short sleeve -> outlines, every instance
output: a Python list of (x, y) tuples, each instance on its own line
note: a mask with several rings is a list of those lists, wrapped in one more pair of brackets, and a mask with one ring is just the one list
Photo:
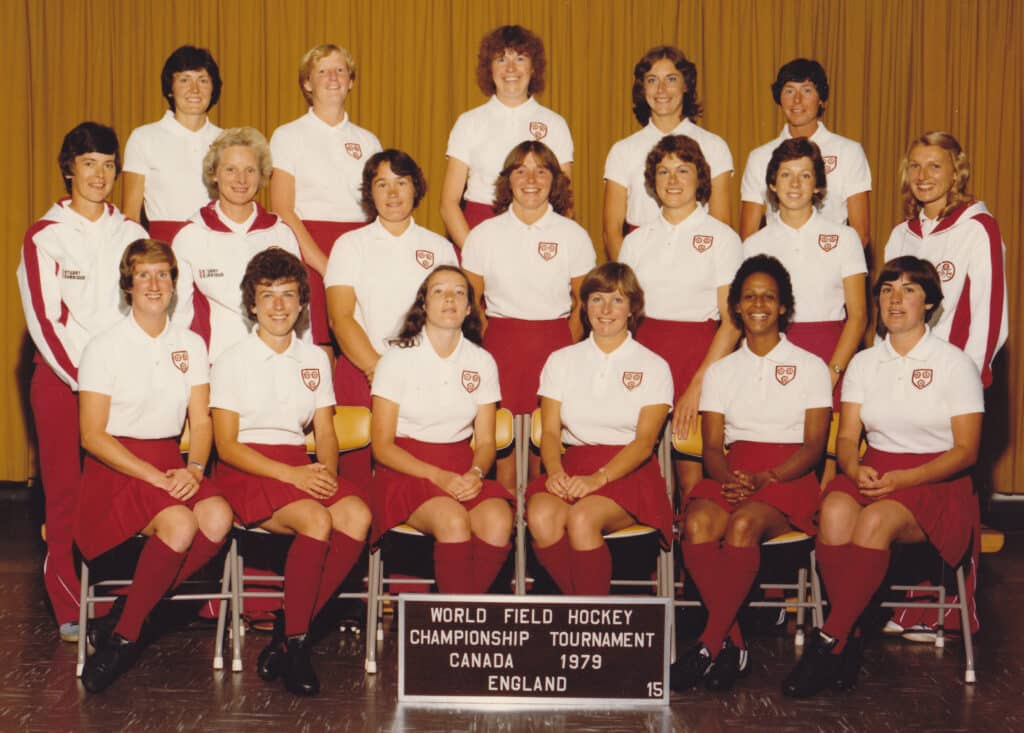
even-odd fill
[(626, 188), (629, 186), (629, 175), (627, 161), (625, 160), (624, 141), (619, 141), (612, 146), (608, 154), (606, 159), (603, 177), (607, 180), (614, 182)]
[(862, 146), (858, 143), (852, 141), (850, 166), (844, 177), (843, 195), (845, 200), (856, 194), (871, 190), (872, 186), (870, 167)]
[(869, 351), (855, 354), (849, 363), (844, 375), (841, 393), (841, 402), (863, 404), (865, 397), (864, 383), (867, 377), (866, 370)]
[(984, 412), (984, 398), (981, 377), (976, 365), (970, 357), (964, 354), (964, 358), (957, 358), (951, 361), (951, 381), (950, 388), (946, 396), (949, 405), (950, 417), (954, 416)]
[(347, 234), (343, 234), (335, 243), (331, 251), (323, 279), (325, 287), (340, 286), (349, 286), (356, 289), (361, 273), (362, 259), (355, 251), (355, 247), (351, 245), (351, 239), (346, 243)]
[(577, 226), (574, 239), (575, 243), (570, 261), (570, 277), (574, 278), (583, 276), (592, 270), (596, 265), (596, 254), (592, 242), (589, 237), (583, 229)]
[(902, 255), (903, 253), (901, 246), (902, 237), (901, 234), (901, 228), (906, 226), (906, 222), (902, 222), (893, 228), (885, 245), (883, 253), (883, 258), (884, 262), (888, 262), (893, 259)]
[(550, 133), (545, 141), (549, 146), (561, 165), (565, 165), (573, 162), (574, 158), (574, 146), (569, 126), (565, 119), (560, 116), (556, 116)]
[(289, 135), (287, 130), (283, 128), (278, 128), (273, 134), (270, 141), (271, 156), (274, 168), (279, 169), (294, 176), (296, 169), (295, 151), (289, 141)]
[(233, 356), (234, 349), (222, 355), (213, 365), (210, 374), (210, 382), (211, 388), (210, 407), (229, 410), (240, 414), (242, 402), (240, 392), (242, 384)]
[(336, 399), (333, 384), (332, 372), (328, 358), (325, 352), (321, 349), (311, 345), (310, 348), (314, 350), (316, 360), (322, 375), (318, 386), (315, 392), (315, 406), (317, 410), (326, 407), (332, 407), (336, 405)]
[(726, 401), (723, 392), (724, 373), (721, 366), (723, 359), (710, 365), (705, 373), (701, 388), (699, 407), (699, 412), (713, 412), (725, 415), (726, 410)]
[(716, 135), (713, 136), (709, 135), (704, 141), (701, 146), (702, 152), (708, 163), (711, 177), (714, 178), (724, 173), (731, 172), (734, 168), (732, 156), (727, 144), (722, 138)]
[(149, 167), (146, 160), (143, 134), (140, 134), (140, 128), (135, 128), (130, 135), (124, 149), (124, 161), (122, 169), (124, 172), (145, 175), (149, 172)]
[(474, 393), (477, 404), (487, 404), (499, 402), (501, 398), (499, 375), (495, 360), (488, 352), (481, 350), (480, 368), (481, 374), (481, 388)]
[(832, 407), (833, 403), (831, 378), (828, 369), (823, 361), (815, 357), (814, 361), (808, 363), (810, 378), (806, 391), (806, 402), (805, 409), (811, 409), (827, 407)]
[(108, 357), (111, 352), (103, 348), (102, 344), (93, 339), (86, 346), (81, 357), (78, 372), (78, 391), (87, 391), (112, 396), (114, 392), (114, 369), (108, 365)]
[(192, 387), (208, 384), (210, 380), (210, 371), (208, 351), (201, 337), (189, 332), (189, 356), (188, 383)]
[(541, 373), (538, 394), (543, 397), (559, 401), (563, 400), (565, 393), (565, 360), (563, 354), (554, 351), (547, 359)]
[(713, 259), (715, 277), (714, 284), (716, 288), (731, 284), (743, 260), (743, 248), (738, 236), (730, 229), (726, 228), (725, 234), (718, 234), (721, 239), (719, 246), (713, 248)]
[(486, 271), (486, 266), (485, 245), (481, 231), (481, 227), (479, 226), (471, 230), (465, 241), (462, 252), (462, 269), (478, 275), (485, 275)]
[(653, 374), (654, 380), (651, 386), (651, 395), (652, 401), (647, 404), (652, 405), (659, 405), (663, 404), (667, 405), (671, 408), (673, 404), (674, 385), (669, 365), (663, 359), (659, 359)]
[(453, 126), (449, 136), (448, 145), (446, 153), (447, 157), (456, 159), (468, 166), (471, 158), (469, 127), (469, 123), (466, 113), (462, 113), (458, 118)]
[(765, 184), (764, 177), (767, 173), (758, 165), (755, 149), (748, 157), (741, 182), (741, 201), (755, 203), (759, 205), (765, 205)]
[(401, 366), (405, 349), (396, 346), (390, 349), (383, 354), (375, 366), (371, 390), (372, 396), (378, 396), (401, 405), (402, 388), (404, 381)]
[(840, 270), (842, 278), (867, 273), (867, 268), (864, 249), (858, 236), (852, 228), (844, 227), (840, 232), (840, 245), (841, 257)]

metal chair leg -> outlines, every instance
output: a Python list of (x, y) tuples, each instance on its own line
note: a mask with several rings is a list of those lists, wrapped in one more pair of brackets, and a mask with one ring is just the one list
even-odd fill
[(959, 565), (956, 572), (959, 606), (965, 655), (965, 682), (971, 684), (976, 682), (972, 633), (963, 565)]
[(364, 665), (367, 674), (377, 674), (377, 663), (376, 659), (377, 645), (377, 634), (381, 601), (380, 596), (381, 592), (380, 579), (382, 575), (382, 564), (381, 551), (379, 548), (370, 552), (367, 583), (368, 589), (366, 639), (366, 655)]
[[(228, 603), (227, 599), (222, 598), (219, 602), (216, 634), (214, 644), (214, 650), (213, 669), (218, 670), (223, 669), (224, 662), (223, 655), (223, 645)], [(229, 548), (223, 567), (220, 589), (222, 595), (227, 596), (230, 592), (232, 565), (231, 553)], [(234, 538), (230, 538), (230, 543), (235, 542)]]
[(81, 584), (79, 618), (79, 634), (77, 644), (77, 654), (76, 677), (81, 677), (86, 657), (86, 648), (89, 611), (91, 604), (92, 591), (89, 578), (89, 568), (83, 559), (81, 565), (80, 580)]
[(821, 584), (816, 562), (816, 554), (813, 548), (810, 554), (810, 579), (814, 605), (813, 610), (812, 623), (815, 627), (820, 628), (824, 626), (823, 598)]

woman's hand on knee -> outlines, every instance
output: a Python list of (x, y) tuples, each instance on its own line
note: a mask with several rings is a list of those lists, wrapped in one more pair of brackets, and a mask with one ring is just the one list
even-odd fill
[(545, 487), (548, 492), (567, 502), (571, 498), (568, 493), (568, 486), (571, 478), (563, 470), (553, 474), (549, 474), (545, 483)]
[(604, 486), (607, 482), (606, 478), (603, 472), (596, 474), (574, 476), (567, 481), (566, 492), (569, 498), (577, 500), (595, 492)]
[(289, 482), (302, 491), (317, 499), (325, 499), (334, 495), (337, 490), (337, 480), (325, 465), (318, 463), (314, 463), (305, 465), (292, 467), (289, 474)]
[(198, 491), (199, 483), (189, 471), (184, 468), (176, 468), (167, 470), (164, 475), (164, 479), (161, 486), (157, 486), (168, 492), (172, 497), (181, 501), (187, 501)]

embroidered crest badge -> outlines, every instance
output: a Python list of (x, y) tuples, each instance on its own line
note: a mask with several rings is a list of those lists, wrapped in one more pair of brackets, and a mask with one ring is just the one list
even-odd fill
[(547, 136), (548, 128), (545, 123), (537, 121), (531, 121), (529, 125), (529, 131), (535, 140), (541, 140)]
[(537, 247), (539, 255), (545, 260), (549, 261), (557, 255), (558, 249), (558, 243), (554, 242), (539, 242)]
[(473, 393), (478, 389), (481, 383), (481, 378), (478, 372), (470, 370), (462, 370), (462, 385), (468, 393)]
[(794, 380), (797, 372), (797, 365), (777, 365), (775, 369), (775, 377), (778, 383), (785, 386)]
[(317, 368), (307, 368), (301, 370), (301, 377), (304, 384), (310, 391), (315, 391), (320, 384), (320, 370)]
[(622, 382), (627, 390), (631, 391), (638, 387), (642, 383), (643, 375), (643, 371), (625, 371), (622, 375)]
[(358, 143), (345, 143), (345, 149), (348, 154), (352, 157), (357, 160), (361, 159), (362, 155), (361, 145)]
[(187, 350), (178, 350), (171, 353), (171, 357), (172, 363), (177, 369), (183, 373), (187, 373), (189, 366), (189, 356)]
[(415, 253), (417, 263), (424, 269), (429, 269), (434, 266), (435, 259), (433, 251), (418, 249)]
[(921, 390), (927, 387), (932, 383), (933, 375), (933, 370), (929, 368), (913, 369), (912, 376), (912, 382), (917, 389)]
[(836, 248), (839, 242), (839, 234), (820, 234), (818, 240), (819, 246), (823, 251), (828, 252)]
[(823, 156), (823, 160), (826, 174), (830, 174), (836, 169), (838, 162), (838, 157), (834, 155), (830, 155), (828, 156)]
[(940, 262), (936, 265), (936, 269), (941, 281), (944, 282), (949, 282), (955, 277), (956, 271), (955, 265), (951, 261), (945, 260)]
[(692, 246), (697, 252), (702, 253), (711, 248), (713, 244), (713, 236), (709, 235), (694, 235), (692, 241)]

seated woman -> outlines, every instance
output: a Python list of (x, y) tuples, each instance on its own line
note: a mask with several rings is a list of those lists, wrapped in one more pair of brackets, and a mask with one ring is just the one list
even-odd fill
[(672, 511), (653, 451), (672, 403), (672, 376), (665, 360), (632, 338), (644, 314), (644, 295), (632, 270), (625, 264), (610, 262), (597, 267), (584, 277), (580, 292), (583, 339), (578, 343), (551, 353), (542, 369), (540, 383), (542, 432), (541, 455), (546, 472), (527, 487), (527, 516), (537, 558), (565, 594), (607, 595), (611, 580), (611, 556), (602, 534), (640, 523), (658, 530), (663, 548), (671, 542)]
[[(88, 692), (101, 692), (137, 659), (140, 629), (146, 617), (163, 595), (203, 566), (218, 552), (231, 525), (231, 509), (203, 477), (212, 442), (207, 351), (199, 336), (167, 321), (178, 268), (170, 246), (150, 239), (138, 239), (126, 248), (120, 262), (120, 285), (132, 310), (129, 316), (91, 340), (83, 353), (78, 372), (81, 443), (86, 455), (78, 502), (74, 538), (85, 559), (93, 559), (139, 532), (147, 536), (130, 588), (109, 619), (102, 635), (92, 637), (98, 650), (85, 663), (81, 679)], [(187, 412), (191, 437), (187, 466), (183, 466), (178, 442)]]
[[(324, 351), (300, 340), (295, 333), (296, 322), (307, 315), (309, 288), (306, 270), (297, 257), (274, 246), (255, 255), (248, 263), (241, 285), (243, 306), (257, 326), (251, 334), (227, 350), (214, 364), (211, 376), (211, 397), (216, 445), (220, 461), (215, 475), (239, 522), (277, 534), (294, 535), (284, 566), (284, 616), (278, 615), (271, 641), (259, 656), (258, 673), (268, 682), (283, 673), (286, 688), (296, 694), (311, 695), (319, 693), (319, 682), (310, 662), (308, 632), (311, 621), (332, 596), (361, 553), (371, 518), (364, 489), (337, 477), (338, 446), (333, 420), (335, 403), (329, 361)], [(318, 461), (310, 463), (305, 450), (305, 432), (312, 424)]]
[[(442, 593), (486, 593), (509, 554), (513, 520), (509, 494), (495, 481), (483, 479), (495, 461), (495, 405), (501, 398), (497, 367), (491, 355), (480, 347), (480, 321), (472, 288), (465, 274), (456, 267), (441, 265), (423, 281), (393, 345), (377, 362), (372, 387), (372, 451), (377, 464), (373, 496), (374, 518), (373, 544), (392, 527), (404, 522), (434, 537), (435, 582)], [(470, 437), (475, 435), (475, 448), (470, 447)]]
[[(830, 598), (829, 613), (823, 628), (814, 632), (799, 662), (782, 685), (785, 696), (808, 697), (829, 686), (847, 690), (855, 686), (863, 647), (854, 626), (886, 575), (892, 543), (931, 543), (949, 565), (956, 566), (971, 550), (971, 534), (980, 512), (968, 471), (977, 459), (984, 406), (980, 373), (969, 355), (935, 335), (926, 323), (944, 299), (938, 271), (928, 262), (908, 255), (887, 262), (874, 288), (879, 314), (878, 332), (886, 338), (853, 358), (844, 384), (836, 455), (842, 474), (829, 484), (821, 504), (816, 558)], [(862, 433), (866, 433), (868, 448), (862, 459), (859, 450)]]
[(745, 335), (741, 348), (708, 367), (701, 396), (704, 469), (709, 477), (696, 485), (685, 507), (683, 557), (687, 574), (696, 584), (709, 614), (699, 641), (671, 667), (671, 687), (681, 692), (703, 681), (710, 690), (728, 690), (748, 667), (748, 657), (736, 615), (757, 574), (760, 563), (760, 542), (795, 528), (811, 533), (819, 495), (818, 481), (813, 470), (823, 457), (831, 411), (831, 385), (826, 365), (817, 356), (790, 343), (784, 333), (794, 308), (793, 288), (787, 271), (778, 260), (761, 254), (745, 261), (735, 275), (728, 297), (729, 313)]

